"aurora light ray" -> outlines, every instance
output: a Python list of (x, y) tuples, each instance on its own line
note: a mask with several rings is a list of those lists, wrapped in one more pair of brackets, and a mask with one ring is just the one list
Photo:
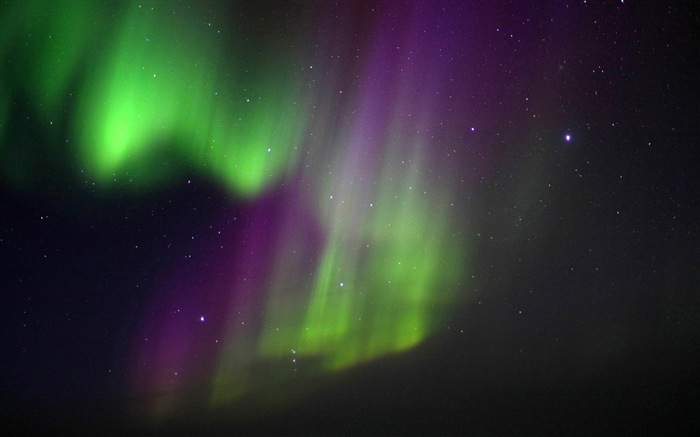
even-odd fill
[[(165, 12), (161, 3), (131, 2), (117, 9), (118, 21), (101, 42), (80, 39), (59, 76), (43, 75), (25, 86), (40, 90), (34, 104), (51, 109), (77, 86), (76, 115), (65, 123), (78, 145), (67, 151), (105, 191), (125, 186), (138, 193), (170, 182), (186, 171), (196, 171), (226, 187), (234, 198), (248, 202), (248, 221), (223, 255), (217, 247), (204, 248), (215, 267), (184, 276), (175, 265), (167, 285), (152, 291), (154, 297), (134, 338), (129, 390), (155, 399), (145, 413), (163, 421), (177, 412), (189, 390), (205, 390), (212, 409), (269, 387), (265, 381), (278, 380), (277, 395), (297, 374), (307, 378), (330, 373), (415, 347), (435, 332), (450, 315), (450, 307), (460, 299), (458, 283), (468, 272), (464, 242), (455, 236), (455, 166), (435, 144), (441, 113), (447, 105), (447, 68), (433, 47), (449, 45), (449, 34), (435, 27), (435, 4), (421, 3), (398, 24), (391, 18), (404, 11), (395, 4), (382, 5), (366, 19), (371, 10), (343, 4), (342, 11), (362, 23), (363, 41), (353, 41), (353, 26), (338, 29), (331, 41), (307, 41), (319, 54), (369, 52), (366, 65), (350, 56), (313, 58), (280, 35), (261, 47), (244, 41), (248, 36), (229, 28), (233, 43), (220, 42), (205, 25), (212, 17), (199, 8), (177, 3)], [(61, 34), (64, 27), (76, 26), (89, 34), (95, 30), (89, 19), (71, 22), (59, 14), (40, 30)], [(300, 17), (315, 22), (339, 11), (319, 6)], [(57, 61), (52, 47), (34, 61), (43, 72)], [(113, 12), (92, 2), (87, 14)], [(0, 117), (9, 118), (8, 104), (2, 99)], [(80, 31), (64, 31), (68, 45)], [(3, 45), (3, 58), (15, 49)], [(341, 79), (343, 70), (356, 73)], [(227, 277), (225, 284), (211, 277)]]
[[(304, 286), (312, 291), (303, 322), (285, 336), (270, 330), (263, 340), (261, 353), (284, 358), (292, 348), (298, 355), (321, 356), (324, 368), (337, 369), (415, 345), (429, 334), (450, 298), (450, 284), (459, 277), (462, 263), (459, 251), (447, 237), (451, 219), (444, 209), (452, 193), (444, 188), (430, 186), (426, 165), (430, 144), (424, 125), (429, 125), (431, 101), (439, 85), (429, 84), (418, 93), (412, 91), (418, 72), (430, 65), (430, 59), (412, 66), (402, 66), (398, 56), (393, 59), (374, 47), (374, 54), (365, 70), (358, 88), (363, 90), (347, 112), (350, 127), (340, 131), (330, 172), (322, 191), (315, 196), (324, 227), (326, 242), (312, 283)], [(377, 22), (375, 44), (380, 46), (407, 29), (385, 32), (388, 27)], [(418, 27), (415, 32), (429, 27), (429, 11), (419, 11), (408, 26)], [(285, 289), (284, 278), (291, 275), (283, 270), (288, 256), (278, 262), (283, 272), (278, 282), (279, 290), (272, 293), (284, 302)], [(270, 326), (286, 326), (284, 314), (268, 310)], [(401, 114), (412, 113), (420, 121), (417, 126), (404, 125)], [(420, 41), (406, 41), (406, 50), (420, 54), (422, 47)], [(441, 250), (451, 254), (452, 260), (440, 259)], [(387, 92), (394, 84), (398, 84), (397, 93)], [(401, 313), (389, 316), (397, 308), (401, 308)], [(272, 309), (285, 306), (272, 304)]]

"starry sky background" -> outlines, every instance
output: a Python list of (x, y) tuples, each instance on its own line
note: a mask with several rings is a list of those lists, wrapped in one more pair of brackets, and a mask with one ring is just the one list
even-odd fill
[(2, 416), (16, 427), (34, 431), (108, 428), (116, 431), (397, 434), (514, 433), (673, 431), (697, 419), (700, 306), (698, 171), (698, 6), (691, 1), (395, 2), (85, 2), (0, 2), (0, 247)]

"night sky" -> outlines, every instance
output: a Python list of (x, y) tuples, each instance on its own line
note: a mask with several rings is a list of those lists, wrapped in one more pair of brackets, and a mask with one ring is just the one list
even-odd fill
[(676, 433), (697, 427), (700, 392), (700, 217), (699, 7), (692, 1), (264, 1), (1, 1), (0, 6), (0, 419), (18, 432), (109, 433), (380, 435)]

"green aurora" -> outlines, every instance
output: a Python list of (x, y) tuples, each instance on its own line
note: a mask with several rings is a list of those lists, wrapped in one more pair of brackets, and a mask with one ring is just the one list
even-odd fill
[[(396, 102), (379, 140), (371, 141), (372, 150), (382, 150), (368, 158), (368, 143), (357, 139), (363, 123), (340, 128), (341, 134), (309, 137), (309, 131), (327, 132), (333, 107), (318, 89), (311, 95), (303, 78), (303, 55), (293, 41), (278, 37), (251, 43), (250, 33), (223, 26), (224, 19), (194, 4), (172, 3), (140, 2), (106, 6), (102, 1), (58, 2), (21, 1), (2, 6), (0, 38), (0, 60), (4, 66), (0, 83), (0, 149), (3, 177), (12, 184), (29, 186), (42, 171), (10, 134), (14, 99), (26, 96), (51, 146), (61, 148), (55, 155), (74, 163), (101, 191), (143, 193), (195, 172), (223, 186), (236, 201), (252, 202), (267, 190), (295, 176), (307, 187), (306, 204), (295, 208), (311, 208), (325, 238), (318, 253), (310, 253), (302, 232), (295, 232), (293, 222), (275, 242), (274, 259), (260, 260), (273, 266), (263, 288), (255, 291), (266, 296), (258, 334), (241, 331), (232, 321), (224, 330), (224, 345), (210, 380), (212, 405), (220, 405), (256, 388), (252, 370), (260, 360), (286, 362), (290, 355), (314, 361), (321, 372), (336, 371), (417, 346), (448, 319), (467, 266), (462, 239), (455, 238), (456, 216), (450, 206), (455, 194), (450, 181), (451, 167), (445, 164), (439, 180), (429, 170), (430, 137), (401, 122), (399, 111), (416, 102)], [(69, 142), (47, 127), (56, 125), (68, 134)], [(156, 409), (159, 418), (171, 410), (162, 403)], [(430, 109), (417, 109), (418, 119), (427, 119)], [(368, 118), (373, 117), (371, 101), (363, 110)], [(180, 340), (163, 337), (162, 346)], [(309, 276), (307, 261), (316, 257)], [(64, 112), (67, 102), (73, 106), (67, 116)], [(401, 75), (395, 65), (391, 75)], [(113, 14), (119, 19), (100, 19)]]

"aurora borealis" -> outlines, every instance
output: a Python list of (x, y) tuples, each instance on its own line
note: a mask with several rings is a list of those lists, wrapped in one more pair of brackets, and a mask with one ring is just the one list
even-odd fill
[[(663, 195), (691, 178), (682, 171), (658, 173), (641, 182), (650, 161), (675, 169), (681, 160), (649, 148), (659, 141), (671, 148), (696, 137), (685, 126), (688, 90), (672, 89), (677, 123), (656, 121), (644, 105), (665, 101), (637, 91), (631, 80), (667, 81), (644, 71), (645, 57), (629, 53), (635, 44), (662, 48), (653, 41), (622, 42), (617, 32), (598, 32), (597, 25), (634, 34), (650, 11), (622, 4), (413, 1), (328, 2), (28, 0), (0, 3), (0, 180), (2, 184), (2, 271), (10, 294), (11, 350), (22, 358), (7, 365), (8, 390), (19, 398), (68, 406), (75, 399), (99, 399), (116, 422), (168, 433), (182, 426), (226, 428), (327, 408), (333, 418), (351, 404), (346, 421), (364, 426), (365, 408), (395, 424), (445, 405), (443, 422), (425, 419), (424, 429), (461, 431), (452, 417), (468, 416), (463, 399), (484, 392), (489, 400), (562, 387), (587, 387), (592, 374), (616, 381), (650, 331), (682, 337), (686, 324), (658, 330), (657, 319), (676, 317), (688, 296), (680, 292), (694, 283), (693, 268), (682, 263), (698, 235), (690, 230), (693, 204), (683, 190)], [(629, 380), (655, 379), (658, 368), (641, 364)], [(669, 247), (649, 265), (640, 247)], [(669, 355), (665, 341), (655, 340), (652, 354)], [(650, 186), (650, 209), (636, 204)], [(469, 403), (478, 412), (482, 402), (475, 397)], [(341, 431), (315, 428), (316, 435)]]
[[(98, 2), (76, 5), (77, 21), (64, 12), (48, 17), (39, 3), (18, 4), (11, 12), (23, 16), (43, 15), (36, 39), (48, 39), (34, 68), (45, 73), (58, 63), (58, 74), (44, 73), (25, 85), (31, 90), (39, 89), (35, 104), (46, 106), (48, 120), (58, 103), (68, 98), (71, 81), (77, 80), (75, 115), (67, 127), (78, 147), (67, 151), (103, 191), (122, 178), (139, 193), (178, 178), (183, 164), (229, 190), (231, 198), (254, 202), (275, 184), (285, 186), (274, 212), (262, 211), (250, 226), (248, 240), (230, 253), (218, 251), (211, 257), (224, 257), (225, 268), (252, 263), (251, 277), (211, 290), (189, 290), (178, 308), (167, 300), (152, 307), (143, 331), (136, 334), (134, 381), (138, 394), (174, 391), (195, 381), (210, 380), (213, 405), (256, 389), (256, 378), (247, 375), (262, 359), (277, 363), (272, 367), (287, 367), (290, 359), (320, 372), (338, 370), (413, 347), (429, 336), (449, 314), (449, 308), (459, 296), (458, 283), (468, 273), (465, 244), (454, 237), (456, 165), (444, 162), (435, 174), (434, 129), (441, 115), (434, 110), (448, 92), (432, 57), (424, 55), (428, 43), (447, 44), (447, 36), (433, 32), (434, 10), (426, 4), (407, 15), (406, 22), (389, 31), (381, 14), (366, 27), (368, 42), (360, 50), (369, 51), (367, 64), (353, 66), (341, 60), (341, 68), (357, 68), (357, 75), (346, 85), (329, 75), (319, 77), (312, 69), (330, 71), (334, 65), (307, 65), (292, 41), (275, 35), (269, 44), (240, 43), (250, 36), (235, 26), (207, 22), (197, 6), (173, 3), (164, 14), (162, 3), (129, 2), (116, 10), (121, 17), (99, 42), (76, 37), (98, 31), (87, 17), (114, 12)], [(207, 344), (179, 320), (166, 315), (205, 297), (224, 305), (199, 319), (218, 321), (221, 339)], [(317, 44), (318, 53), (348, 49)], [(196, 350), (213, 362), (193, 364)], [(396, 55), (387, 55), (382, 46), (399, 44)], [(406, 63), (403, 52), (422, 59)], [(429, 34), (431, 42), (406, 35)], [(339, 114), (333, 121), (319, 114)], [(267, 256), (257, 257), (263, 245)]]

